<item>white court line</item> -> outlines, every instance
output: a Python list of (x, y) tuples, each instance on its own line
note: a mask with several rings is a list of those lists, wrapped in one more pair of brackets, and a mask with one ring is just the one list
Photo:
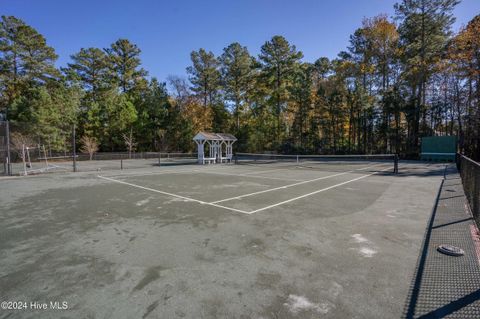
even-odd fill
[(244, 174), (246, 175), (259, 174), (272, 172), (281, 170), (284, 171), (286, 167), (285, 168), (281, 168), (268, 170), (262, 171), (258, 171), (247, 173)]
[(274, 204), (255, 210), (246, 213), (251, 214), (252, 214), (265, 210), (278, 206), (304, 198), (322, 192), (341, 186), (373, 175), (391, 168), (389, 167), (384, 169), (367, 175), (363, 175), (359, 177), (340, 183), (334, 185), (306, 194), (287, 200)]
[(222, 175), (231, 176), (235, 176), (251, 178), (269, 179), (276, 180), (291, 181), (295, 181), (302, 182), (302, 180), (286, 178), (273, 177), (263, 176), (258, 176), (248, 175), (251, 173), (245, 174), (237, 174), (220, 172), (210, 171), (201, 171), (210, 174)]
[(131, 183), (126, 182), (98, 175), (96, 176), (99, 177), (99, 178), (113, 182), (114, 182), (145, 190), (162, 194), (182, 199), (189, 201), (196, 202), (204, 205), (208, 205), (229, 210), (234, 211), (245, 214), (249, 214), (249, 212), (216, 204), (203, 201), (183, 196), (158, 190), (151, 188), (138, 185)]
[(124, 174), (119, 174), (109, 175), (109, 177), (132, 177), (151, 176), (156, 175), (173, 174), (186, 173), (190, 173), (199, 172), (199, 170), (168, 170), (170, 171), (165, 171), (150, 173), (130, 174), (127, 172)]
[(231, 176), (235, 176), (252, 178), (269, 179), (273, 180), (294, 181), (302, 181), (297, 179), (281, 178), (262, 176), (253, 176), (245, 174), (238, 174), (219, 172), (205, 169), (190, 170), (178, 171), (179, 170), (171, 171), (165, 171), (153, 173), (131, 174), (124, 174), (108, 175), (111, 177), (131, 177), (152, 176), (168, 174), (173, 174), (194, 173), (200, 173), (211, 174)]
[(255, 192), (224, 199), (211, 202), (212, 203), (219, 203), (238, 199), (251, 196), (278, 190), (300, 185), (312, 182), (330, 178), (347, 174), (355, 171), (368, 169), (369, 168), (380, 165), (384, 165), (382, 164), (377, 164), (375, 165), (369, 166), (361, 169), (357, 169), (344, 172), (336, 174), (325, 176), (313, 179), (312, 180), (302, 181), (295, 183), (277, 187), (265, 190)]

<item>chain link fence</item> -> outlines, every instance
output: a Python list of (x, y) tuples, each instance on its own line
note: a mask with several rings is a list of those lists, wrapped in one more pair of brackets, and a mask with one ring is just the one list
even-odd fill
[(50, 160), (61, 156), (65, 156), (72, 152), (71, 132), (68, 127), (63, 130), (50, 130), (52, 131), (39, 130), (28, 123), (18, 122), (9, 122), (9, 143), (11, 163), (10, 175), (27, 175), (44, 173), (49, 172), (68, 171), (72, 171), (72, 166), (66, 166), (56, 165)]
[(75, 136), (74, 127), (66, 128), (62, 133), (54, 132), (50, 135), (38, 135), (30, 124), (22, 123), (0, 122), (0, 173), (4, 175), (25, 175), (60, 172), (81, 172), (149, 168), (155, 168), (161, 166), (190, 165), (197, 163), (197, 153), (169, 152), (138, 152), (134, 151), (114, 152), (102, 152), (94, 151), (86, 152), (82, 140)]
[(469, 158), (461, 154), (457, 154), (456, 163), (457, 161), (457, 168), (459, 169), (465, 193), (474, 218), (477, 224), (480, 225), (480, 163), (476, 162)]
[(116, 170), (149, 168), (157, 168), (163, 166), (193, 165), (197, 163), (197, 153), (177, 153), (155, 152), (117, 152), (113, 153), (107, 152), (96, 152), (91, 155), (89, 154), (81, 153), (76, 155), (75, 167), (77, 172), (90, 171)]

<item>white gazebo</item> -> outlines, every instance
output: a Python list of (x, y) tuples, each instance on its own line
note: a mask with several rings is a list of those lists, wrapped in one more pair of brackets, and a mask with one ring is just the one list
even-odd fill
[[(236, 137), (230, 134), (224, 133), (215, 133), (199, 132), (193, 139), (197, 145), (198, 159), (198, 164), (212, 163), (216, 163), (231, 162), (233, 155), (233, 143), (237, 141)], [(209, 147), (209, 155), (210, 156), (206, 157), (204, 152), (206, 143)], [(223, 147), (225, 144), (225, 152)]]

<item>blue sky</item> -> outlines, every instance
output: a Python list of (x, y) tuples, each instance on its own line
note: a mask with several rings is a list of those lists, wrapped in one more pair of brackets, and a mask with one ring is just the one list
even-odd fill
[[(70, 55), (78, 51), (83, 47), (106, 47), (119, 38), (127, 38), (138, 45), (142, 52), (143, 65), (150, 75), (164, 81), (169, 74), (186, 76), (185, 68), (190, 64), (189, 53), (202, 47), (220, 55), (223, 48), (235, 41), (247, 46), (251, 54), (257, 55), (262, 44), (274, 35), (282, 35), (304, 53), (304, 60), (311, 62), (322, 56), (332, 58), (347, 47), (349, 37), (361, 24), (362, 19), (382, 13), (392, 16), (394, 12), (393, 6), (396, 0), (215, 0), (173, 0), (169, 1), (123, 0), (0, 0), (0, 14), (17, 16), (35, 28), (46, 37), (48, 44), (54, 47), (59, 57), (57, 65), (63, 66), (70, 61)], [(456, 30), (480, 12), (480, 0), (463, 0), (454, 12), (457, 19), (454, 29)]]

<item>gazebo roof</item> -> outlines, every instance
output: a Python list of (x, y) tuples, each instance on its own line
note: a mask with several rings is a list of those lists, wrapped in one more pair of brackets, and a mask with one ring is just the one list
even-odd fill
[(193, 140), (203, 140), (222, 141), (237, 141), (236, 137), (231, 134), (225, 133), (219, 133), (203, 132), (199, 132), (194, 136)]

